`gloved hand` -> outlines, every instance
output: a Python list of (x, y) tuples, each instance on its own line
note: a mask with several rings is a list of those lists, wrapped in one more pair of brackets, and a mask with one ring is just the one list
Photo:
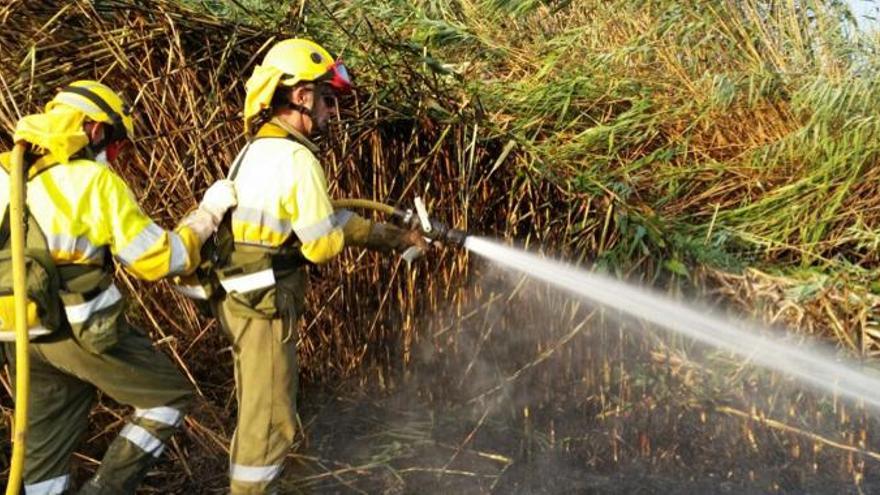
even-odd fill
[(227, 210), (237, 205), (237, 199), (233, 180), (223, 179), (215, 182), (207, 189), (199, 206), (199, 208), (212, 215), (215, 219), (217, 224), (219, 224)]
[(237, 205), (237, 199), (233, 182), (225, 179), (214, 183), (206, 191), (198, 208), (194, 210), (181, 220), (180, 225), (191, 229), (203, 243), (215, 232), (227, 210)]
[(401, 248), (416, 247), (423, 251), (428, 251), (429, 246), (423, 234), (420, 230), (415, 229), (404, 231), (400, 236), (399, 240)]
[(400, 248), (406, 248), (401, 257), (407, 263), (407, 267), (410, 267), (414, 261), (424, 256), (428, 249), (429, 245), (420, 229), (406, 230), (399, 237), (398, 242)]
[(388, 223), (373, 223), (366, 241), (364, 245), (370, 249), (386, 252), (393, 250), (405, 250), (410, 247), (414, 246), (427, 251), (428, 245), (419, 230), (407, 230)]

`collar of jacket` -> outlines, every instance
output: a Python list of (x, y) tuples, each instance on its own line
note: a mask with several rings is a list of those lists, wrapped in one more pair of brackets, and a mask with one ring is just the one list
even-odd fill
[(289, 138), (303, 145), (316, 155), (319, 151), (319, 147), (309, 140), (306, 136), (277, 118), (273, 118), (271, 121), (263, 125), (256, 134), (256, 138), (270, 137), (283, 138)]

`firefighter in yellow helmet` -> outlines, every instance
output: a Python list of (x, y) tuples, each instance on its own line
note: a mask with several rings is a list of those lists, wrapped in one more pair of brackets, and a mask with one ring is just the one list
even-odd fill
[[(64, 321), (55, 331), (31, 341), (31, 399), (24, 479), (27, 495), (49, 495), (66, 493), (70, 486), (69, 460), (88, 424), (88, 417), (98, 389), (119, 403), (135, 408), (118, 436), (111, 444), (95, 476), (79, 492), (87, 494), (132, 494), (147, 470), (162, 453), (171, 434), (180, 425), (193, 396), (189, 384), (166, 356), (151, 346), (150, 340), (123, 317), (123, 296), (113, 281), (113, 259), (132, 275), (148, 281), (191, 271), (199, 262), (199, 247), (212, 233), (227, 209), (235, 204), (234, 189), (229, 181), (220, 181), (208, 189), (201, 204), (171, 232), (160, 227), (142, 212), (124, 181), (108, 165), (119, 159), (119, 152), (133, 136), (133, 122), (130, 109), (113, 90), (96, 81), (78, 81), (61, 90), (41, 114), (26, 116), (16, 126), (14, 140), (27, 142), (29, 230), (38, 228), (62, 281), (58, 294), (63, 305)], [(10, 153), (0, 154), (0, 209), (8, 212)], [(6, 356), (13, 361), (15, 353), (11, 343), (4, 343)]]
[(282, 467), (282, 462), (293, 441), (296, 421), (295, 402), (297, 376), (296, 343), (296, 320), (303, 310), (306, 287), (305, 265), (329, 262), (347, 244), (382, 250), (402, 249), (412, 245), (426, 246), (419, 232), (400, 229), (388, 224), (376, 224), (350, 212), (333, 210), (324, 171), (315, 155), (317, 147), (307, 138), (324, 130), (333, 115), (335, 95), (350, 90), (351, 82), (345, 66), (319, 45), (306, 39), (288, 39), (273, 45), (248, 81), (244, 115), (247, 132), (257, 131), (230, 168), (230, 178), (234, 180), (239, 204), (232, 213), (232, 230), (235, 246), (228, 266), (216, 272), (226, 293), (212, 307), (233, 345), (238, 407), (237, 426), (232, 440), (230, 466), (231, 492), (237, 494), (271, 492)]

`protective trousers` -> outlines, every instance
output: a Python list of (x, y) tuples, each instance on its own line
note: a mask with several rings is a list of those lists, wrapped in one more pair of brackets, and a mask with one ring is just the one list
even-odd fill
[(295, 404), (297, 387), (296, 324), (293, 318), (263, 319), (242, 317), (231, 309), (225, 299), (214, 304), (214, 311), (232, 344), (234, 356), (234, 370), (238, 408), (237, 426), (233, 436), (230, 452), (230, 486), (232, 495), (277, 493), (276, 481), (282, 469), (283, 460), (292, 445), (297, 422)]
[[(26, 495), (52, 495), (66, 493), (70, 483), (69, 464), (70, 458), (88, 425), (88, 417), (98, 389), (119, 403), (135, 407), (135, 411), (108, 449), (96, 474), (82, 489), (81, 494), (134, 494), (136, 487), (165, 448), (165, 443), (180, 424), (193, 396), (190, 385), (166, 356), (153, 347), (151, 341), (119, 319), (120, 341), (101, 355), (87, 351), (68, 333), (52, 336), (48, 342), (31, 342), (29, 349), (31, 362), (29, 422), (24, 477)], [(6, 355), (13, 366), (15, 357), (14, 344), (5, 344)]]

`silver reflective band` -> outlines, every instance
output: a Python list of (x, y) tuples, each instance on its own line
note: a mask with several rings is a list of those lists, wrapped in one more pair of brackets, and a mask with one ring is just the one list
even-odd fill
[(69, 475), (65, 475), (32, 484), (25, 484), (24, 487), (26, 495), (58, 495), (63, 493), (69, 485), (70, 479)]
[(317, 222), (302, 228), (293, 228), (297, 236), (302, 243), (308, 243), (319, 239), (331, 233), (336, 227), (333, 214), (332, 214)]
[(345, 226), (354, 214), (353, 212), (348, 210), (343, 209), (335, 212), (333, 222), (336, 227), (341, 228)]
[[(52, 331), (44, 327), (33, 327), (28, 329), (28, 334), (29, 340), (38, 337), (50, 334)], [(15, 332), (10, 330), (11, 331), (0, 331), (0, 342), (15, 342)]]
[(162, 442), (145, 429), (139, 426), (131, 424), (127, 424), (119, 434), (128, 440), (145, 452), (150, 454), (158, 458), (164, 450), (165, 446)]
[(179, 293), (187, 297), (192, 299), (207, 300), (208, 296), (205, 288), (201, 285), (179, 285), (173, 284), (172, 288)]
[(250, 482), (268, 482), (274, 480), (280, 473), (282, 466), (281, 464), (265, 466), (250, 466), (235, 464), (230, 464), (230, 478), (237, 481)]
[(169, 237), (171, 248), (171, 253), (169, 265), (169, 274), (173, 275), (182, 272), (186, 267), (187, 263), (189, 260), (189, 255), (181, 237), (176, 232), (169, 232)]
[(118, 258), (128, 265), (132, 264), (156, 243), (166, 231), (154, 223), (150, 223), (138, 234), (122, 249), (118, 252)]
[(266, 211), (256, 208), (237, 206), (233, 213), (233, 221), (243, 222), (269, 228), (273, 231), (281, 234), (285, 234), (289, 233), (291, 229), (291, 225), (289, 221), (280, 219)]
[(182, 418), (182, 412), (174, 408), (162, 406), (148, 409), (135, 409), (135, 417), (158, 422), (171, 426), (177, 426)]
[(111, 306), (121, 300), (121, 294), (114, 284), (91, 300), (80, 304), (65, 306), (65, 310), (69, 323), (74, 324), (79, 324), (85, 322), (93, 313)]
[(102, 253), (102, 249), (92, 244), (86, 237), (82, 236), (73, 237), (65, 234), (46, 234), (47, 245), (50, 251), (55, 252), (75, 253), (80, 254), (85, 258), (90, 259), (96, 258)]
[(88, 114), (104, 114), (104, 111), (99, 108), (93, 103), (80, 96), (69, 93), (61, 92), (55, 96), (54, 101), (66, 104), (84, 112)]
[(273, 286), (275, 283), (274, 271), (270, 268), (260, 271), (245, 275), (227, 278), (220, 281), (221, 284), (227, 292), (236, 292), (243, 293)]

